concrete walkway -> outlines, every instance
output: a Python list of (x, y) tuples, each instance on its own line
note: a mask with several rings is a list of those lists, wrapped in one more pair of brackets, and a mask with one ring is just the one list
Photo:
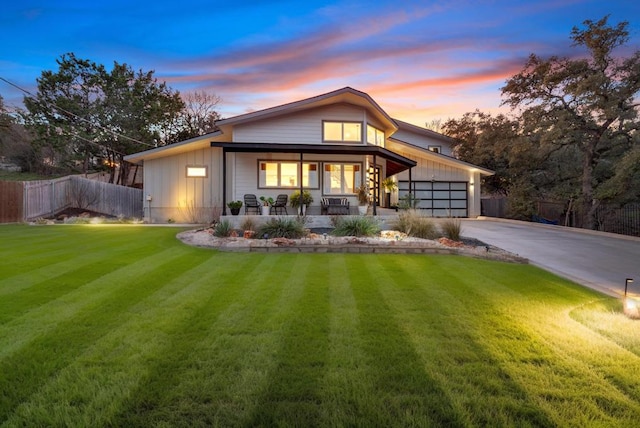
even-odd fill
[(629, 291), (640, 292), (640, 238), (564, 227), (517, 221), (482, 218), (462, 220), (462, 235), (478, 239), (529, 259), (531, 263), (573, 281), (613, 296), (620, 297), (624, 292), (625, 278), (634, 278), (635, 282), (630, 286)]

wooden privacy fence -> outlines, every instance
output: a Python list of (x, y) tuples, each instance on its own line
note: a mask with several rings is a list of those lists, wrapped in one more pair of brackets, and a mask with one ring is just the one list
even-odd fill
[(0, 182), (0, 201), (2, 208), (19, 206), (20, 212), (11, 216), (3, 216), (0, 210), (0, 222), (15, 222), (49, 216), (68, 208), (76, 208), (89, 210), (108, 215), (130, 217), (143, 217), (143, 211), (142, 190), (91, 180), (76, 176), (70, 176), (59, 179), (24, 182)]
[(23, 186), (21, 182), (0, 181), (0, 223), (11, 223), (23, 221)]
[(49, 216), (65, 209), (71, 207), (70, 199), (71, 193), (71, 177), (64, 177), (58, 179), (23, 182), (24, 190), (23, 201), (24, 207), (23, 218), (26, 220)]

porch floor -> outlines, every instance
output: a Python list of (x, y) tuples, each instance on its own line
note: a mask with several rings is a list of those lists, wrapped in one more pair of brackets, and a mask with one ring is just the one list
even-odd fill
[[(293, 218), (297, 218), (297, 215), (270, 215), (266, 216), (249, 214), (249, 215), (242, 214), (235, 216), (232, 215), (222, 216), (221, 219), (228, 220), (234, 228), (239, 229), (244, 220), (249, 217), (254, 221), (255, 225), (260, 225), (272, 218), (276, 217)], [(306, 227), (311, 229), (316, 228), (333, 228), (332, 218), (336, 216), (326, 215), (307, 215), (305, 218), (305, 223)], [(381, 222), (382, 229), (386, 229), (390, 227), (390, 225), (397, 217), (397, 213), (395, 209), (379, 208), (378, 206), (376, 219)], [(359, 215), (344, 216), (342, 214), (340, 217), (359, 217)]]

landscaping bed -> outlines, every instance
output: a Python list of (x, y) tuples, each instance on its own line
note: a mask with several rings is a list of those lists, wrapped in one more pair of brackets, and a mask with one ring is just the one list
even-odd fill
[(206, 248), (214, 248), (223, 251), (250, 252), (307, 252), (330, 253), (338, 252), (361, 253), (397, 253), (420, 254), (452, 254), (487, 259), (521, 263), (528, 263), (527, 259), (518, 256), (497, 247), (491, 246), (475, 239), (462, 238), (460, 242), (444, 238), (439, 238), (434, 240), (411, 237), (398, 231), (386, 230), (374, 237), (333, 236), (329, 233), (310, 233), (306, 236), (298, 239), (279, 238), (265, 239), (245, 238), (244, 236), (216, 237), (212, 228), (207, 228), (181, 232), (176, 237), (186, 244)]

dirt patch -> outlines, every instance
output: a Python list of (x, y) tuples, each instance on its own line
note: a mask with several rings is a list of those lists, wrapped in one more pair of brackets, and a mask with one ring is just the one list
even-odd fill
[(113, 216), (85, 209), (77, 208), (67, 208), (53, 215), (45, 218), (53, 220), (62, 221), (66, 218), (76, 217), (85, 218), (99, 217), (108, 218), (117, 218)]

